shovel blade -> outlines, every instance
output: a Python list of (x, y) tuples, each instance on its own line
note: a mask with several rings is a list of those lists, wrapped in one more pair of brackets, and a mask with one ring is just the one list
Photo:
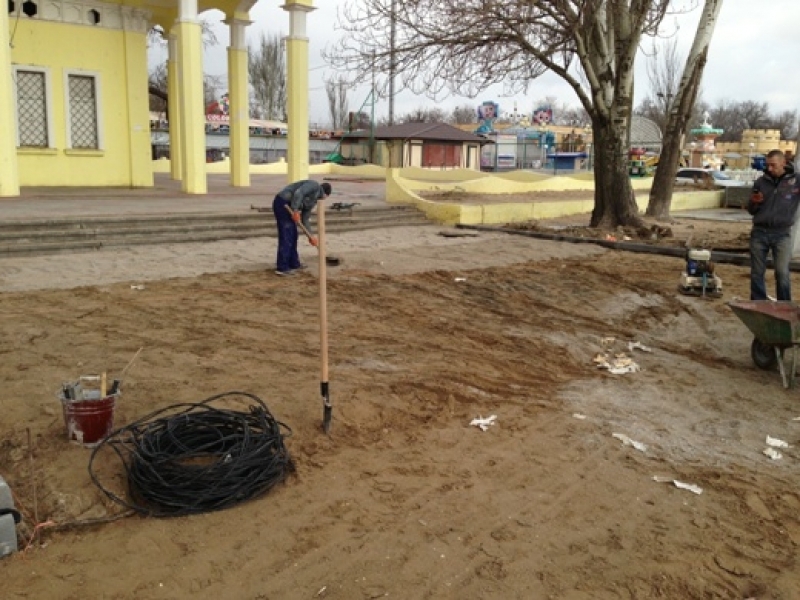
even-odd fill
[(332, 416), (332, 406), (329, 395), (329, 386), (327, 381), (320, 381), (320, 390), (323, 401), (324, 408), (323, 417), (323, 430), (327, 435), (330, 431)]
[(328, 405), (324, 405), (323, 424), (323, 429), (326, 434), (330, 433), (331, 424), (332, 416), (332, 406)]

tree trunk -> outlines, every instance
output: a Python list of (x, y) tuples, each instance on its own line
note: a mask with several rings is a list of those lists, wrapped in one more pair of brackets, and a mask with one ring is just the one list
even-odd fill
[(654, 217), (660, 220), (665, 220), (669, 218), (672, 195), (674, 188), (675, 178), (682, 152), (681, 143), (687, 130), (689, 118), (696, 100), (704, 67), (707, 61), (708, 45), (704, 50), (695, 60), (692, 69), (687, 63), (688, 78), (684, 78), (680, 89), (668, 119), (667, 126), (658, 165), (650, 192), (646, 215)]
[(590, 227), (613, 228), (619, 225), (628, 226), (638, 226), (642, 224), (628, 172), (627, 128), (608, 122), (595, 120), (593, 124), (595, 195), (595, 205), (591, 218)]
[(710, 43), (723, 0), (706, 0), (677, 93), (668, 118), (662, 149), (649, 197), (646, 215), (661, 219), (669, 218), (674, 182), (682, 149), (681, 144), (698, 92), (708, 53)]

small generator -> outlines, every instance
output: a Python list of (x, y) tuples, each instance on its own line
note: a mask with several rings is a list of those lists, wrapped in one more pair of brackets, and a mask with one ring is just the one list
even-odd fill
[(711, 260), (711, 250), (689, 249), (686, 255), (686, 266), (680, 277), (679, 291), (684, 295), (719, 297), (722, 295), (722, 280), (714, 274), (714, 264)]

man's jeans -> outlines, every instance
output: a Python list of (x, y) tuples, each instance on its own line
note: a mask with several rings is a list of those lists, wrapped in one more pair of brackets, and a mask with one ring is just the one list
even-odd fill
[(755, 228), (751, 231), (750, 244), (751, 266), (751, 300), (767, 300), (767, 295), (765, 279), (768, 255), (771, 250), (775, 269), (777, 300), (791, 301), (791, 283), (789, 266), (792, 254), (792, 243), (790, 230), (778, 232)]

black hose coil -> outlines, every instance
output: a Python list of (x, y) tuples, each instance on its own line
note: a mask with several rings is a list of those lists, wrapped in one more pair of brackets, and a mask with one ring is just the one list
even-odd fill
[[(144, 515), (156, 517), (170, 517), (222, 510), (265, 493), (295, 470), (283, 440), (291, 434), (291, 428), (275, 419), (260, 398), (245, 392), (228, 392), (213, 396), (197, 404), (177, 404), (161, 409), (111, 433), (94, 448), (89, 463), (89, 472), (93, 481), (105, 495), (115, 502)], [(119, 497), (101, 484), (93, 468), (95, 459), (104, 448), (113, 449), (126, 471), (129, 500)], [(253, 401), (247, 413), (211, 406), (214, 401), (231, 396), (248, 398)]]

